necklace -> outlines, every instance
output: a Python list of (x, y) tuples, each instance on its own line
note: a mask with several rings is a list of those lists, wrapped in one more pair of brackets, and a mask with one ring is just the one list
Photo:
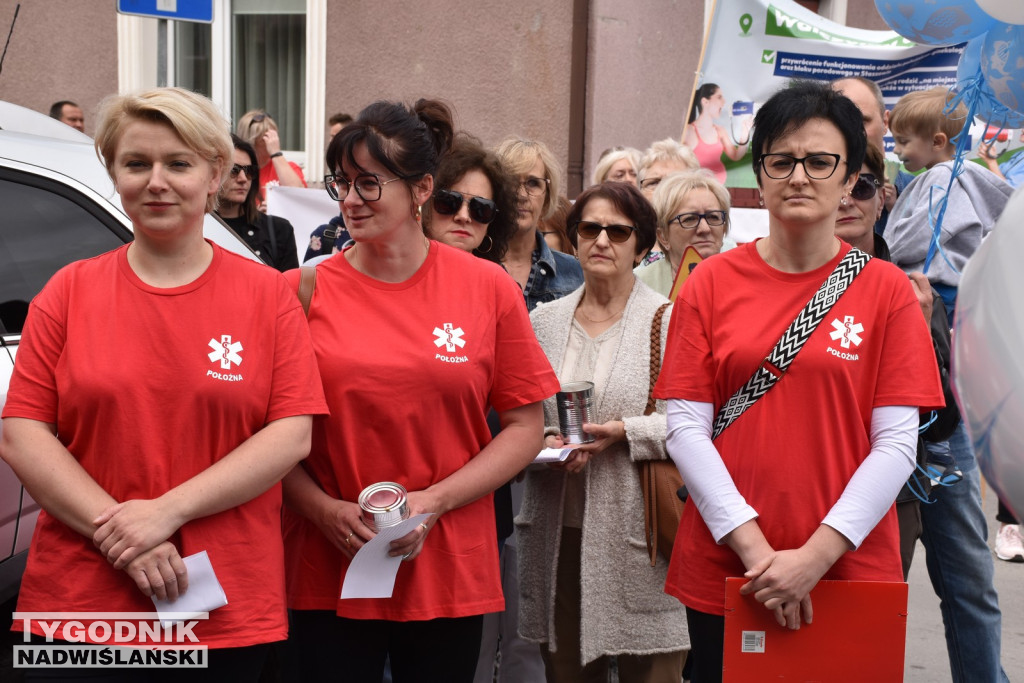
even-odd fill
[(581, 306), (577, 309), (581, 316), (590, 323), (597, 324), (603, 323), (608, 321), (623, 313), (625, 306), (624, 304), (621, 309), (604, 319), (598, 320), (593, 319), (586, 315)]

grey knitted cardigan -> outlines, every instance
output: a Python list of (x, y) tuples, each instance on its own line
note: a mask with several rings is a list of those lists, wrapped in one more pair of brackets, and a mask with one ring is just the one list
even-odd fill
[[(530, 641), (547, 643), (550, 650), (558, 649), (554, 636), (554, 591), (562, 523), (565, 477), (585, 476), (585, 507), (582, 528), (581, 586), (582, 592), (580, 649), (584, 665), (602, 655), (619, 654), (647, 655), (689, 648), (684, 607), (663, 591), (668, 564), (659, 555), (656, 566), (651, 568), (644, 538), (643, 504), (636, 461), (667, 458), (665, 401), (657, 401), (657, 413), (643, 417), (649, 388), (650, 334), (654, 313), (666, 300), (637, 279), (622, 315), (622, 335), (605, 391), (596, 400), (597, 421), (624, 420), (628, 442), (617, 444), (590, 460), (583, 472), (572, 476), (545, 466), (533, 466), (527, 471), (522, 509), (516, 521), (518, 535), (521, 637)], [(561, 299), (538, 306), (531, 314), (531, 322), (544, 351), (556, 372), (561, 368), (574, 312), (582, 296), (582, 287)], [(557, 412), (553, 397), (544, 402), (545, 425), (557, 427)], [(664, 314), (661, 344), (664, 349), (671, 309)]]

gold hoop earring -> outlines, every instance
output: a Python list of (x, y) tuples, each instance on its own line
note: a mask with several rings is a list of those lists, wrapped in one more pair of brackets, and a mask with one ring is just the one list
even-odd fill
[[(488, 246), (485, 250), (479, 247), (475, 250), (480, 254), (485, 254), (490, 253), (493, 248), (494, 244), (493, 239), (489, 234), (485, 234), (485, 239), (488, 240)], [(481, 246), (483, 243), (481, 241)]]

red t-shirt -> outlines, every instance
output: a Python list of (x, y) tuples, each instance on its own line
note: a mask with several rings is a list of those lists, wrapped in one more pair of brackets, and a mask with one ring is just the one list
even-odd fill
[[(211, 466), (269, 422), (291, 416), (327, 412), (308, 332), (298, 300), (278, 272), (214, 246), (213, 262), (197, 280), (180, 288), (158, 289), (141, 282), (127, 263), (127, 246), (68, 266), (57, 273), (31, 304), (3, 416), (27, 418), (57, 425), (59, 439), (98, 484), (119, 501), (155, 498)], [(280, 523), (281, 491), (279, 484), (244, 505), (188, 523), (170, 538), (183, 557), (206, 549), (229, 602), (193, 630), (202, 645), (236, 647), (281, 640), (287, 636), (283, 547)], [(114, 569), (88, 539), (43, 511), (39, 516), (19, 596), (18, 611), (154, 612), (153, 602), (141, 593), (125, 571)]]
[[(875, 407), (900, 404), (931, 409), (944, 404), (930, 335), (906, 275), (891, 264), (872, 258), (819, 325), (794, 360), (785, 376), (719, 436), (715, 444), (739, 491), (759, 514), (758, 522), (769, 543), (777, 550), (799, 548), (814, 533), (870, 450), (871, 413)], [(850, 248), (845, 242), (833, 261), (809, 273), (789, 274), (768, 267), (751, 243), (703, 262), (688, 280), (675, 306), (662, 370), (654, 395), (713, 404), (716, 411), (746, 382), (796, 316)], [(724, 613), (724, 578), (743, 575), (744, 568), (737, 555), (725, 544), (716, 544), (694, 505), (686, 505), (667, 578), (665, 590), (693, 609), (719, 615)], [(856, 551), (846, 553), (823, 578), (902, 581), (896, 514), (892, 508)]]
[[(312, 452), (305, 465), (329, 496), (355, 502), (362, 488), (380, 481), (396, 481), (410, 491), (422, 490), (460, 469), (492, 439), (485, 419), (490, 405), (500, 412), (543, 400), (558, 391), (558, 382), (533, 333), (519, 287), (499, 266), (432, 240), (426, 261), (409, 280), (388, 284), (361, 274), (340, 254), (320, 264), (308, 319), (332, 416), (315, 421)], [(312, 523), (286, 511), (289, 606), (295, 609), (334, 610), (342, 617), (403, 621), (474, 615), (503, 610), (492, 496), (488, 495), (441, 516), (428, 535), (422, 552), (414, 561), (401, 563), (392, 599), (338, 599), (349, 562)], [(298, 270), (287, 274), (297, 287)]]

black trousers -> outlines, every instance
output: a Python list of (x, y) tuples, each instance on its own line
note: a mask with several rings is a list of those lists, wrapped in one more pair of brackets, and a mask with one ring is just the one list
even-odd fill
[(688, 660), (692, 661), (691, 683), (716, 683), (722, 681), (723, 669), (724, 635), (724, 616), (713, 615), (697, 611), (687, 607), (686, 612), (691, 648)]
[(306, 682), (327, 681), (350, 681), (354, 683), (379, 683), (382, 679), (386, 657), (390, 659), (393, 683), (418, 682), (469, 683), (473, 681), (479, 653), (483, 621), (483, 615), (405, 622), (340, 618), (330, 611), (294, 610), (291, 614), (291, 630), (285, 680)]

